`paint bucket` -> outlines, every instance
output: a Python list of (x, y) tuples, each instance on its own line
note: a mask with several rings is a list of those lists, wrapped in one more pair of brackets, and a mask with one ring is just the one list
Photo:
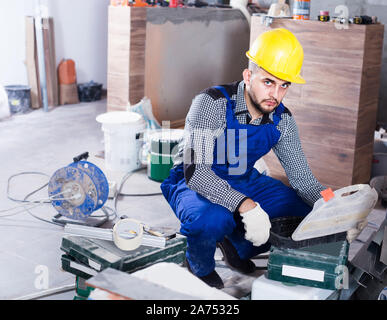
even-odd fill
[(150, 142), (150, 153), (148, 157), (148, 163), (147, 167), (148, 177), (152, 180), (156, 181), (161, 182), (166, 179), (169, 175), (170, 170), (173, 166), (173, 157), (177, 154), (180, 141), (182, 141), (184, 136), (184, 130), (180, 129), (169, 129), (165, 130), (161, 130), (151, 134), (149, 138)]
[(10, 110), (12, 114), (23, 113), (27, 112), (30, 109), (31, 105), (31, 97), (30, 92), (31, 90), (29, 86), (21, 85), (9, 85), (4, 87), (7, 93)]
[(143, 135), (146, 127), (146, 123), (141, 115), (137, 113), (125, 111), (115, 111), (102, 114), (95, 119), (102, 124), (102, 130), (104, 133), (105, 155), (105, 163), (106, 169), (114, 171), (129, 172), (133, 171), (141, 167), (141, 163), (139, 155), (142, 147)]
[(309, 20), (310, 18), (310, 0), (294, 0), (293, 7), (293, 19), (296, 20)]

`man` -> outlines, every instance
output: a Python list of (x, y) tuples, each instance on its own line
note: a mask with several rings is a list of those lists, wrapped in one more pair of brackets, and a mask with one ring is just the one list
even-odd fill
[[(229, 266), (243, 273), (255, 272), (255, 265), (250, 259), (257, 254), (268, 251), (270, 247), (268, 241), (271, 224), (270, 219), (283, 216), (306, 216), (313, 205), (320, 197), (320, 192), (325, 189), (314, 177), (308, 165), (302, 150), (295, 121), (291, 112), (281, 103), (292, 83), (306, 83), (300, 74), (303, 61), (303, 49), (294, 35), (288, 30), (282, 28), (268, 31), (260, 35), (246, 54), (250, 61), (249, 68), (243, 71), (243, 80), (219, 87), (209, 88), (195, 97), (187, 116), (185, 129), (187, 136), (184, 142), (184, 162), (176, 162), (167, 179), (162, 183), (161, 188), (164, 196), (181, 222), (181, 233), (187, 237), (187, 266), (191, 272), (211, 286), (219, 288), (223, 288), (223, 282), (215, 270), (214, 254), (218, 243)], [(254, 167), (254, 163), (272, 149), (278, 157), (287, 174), (291, 188), (276, 180), (260, 173)]]

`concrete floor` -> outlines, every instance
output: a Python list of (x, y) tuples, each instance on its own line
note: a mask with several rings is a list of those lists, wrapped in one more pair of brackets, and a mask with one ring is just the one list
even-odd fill
[[(24, 211), (12, 216), (4, 216), (18, 211), (2, 211), (19, 205), (7, 198), (7, 180), (12, 175), (23, 172), (42, 172), (50, 176), (58, 169), (66, 166), (71, 163), (73, 157), (88, 150), (91, 156), (89, 160), (95, 163), (104, 171), (104, 164), (102, 160), (93, 156), (103, 150), (103, 135), (100, 124), (95, 121), (97, 115), (106, 112), (106, 99), (98, 102), (63, 106), (51, 109), (47, 114), (40, 109), (21, 115), (14, 115), (10, 119), (0, 122), (0, 130), (1, 134), (0, 151), (2, 158), (0, 169), (0, 232), (1, 236), (0, 247), (0, 299), (13, 299), (45, 290), (75, 283), (75, 276), (62, 270), (60, 257), (64, 253), (60, 250), (63, 228), (36, 219)], [(149, 197), (128, 197), (119, 200), (117, 208), (119, 214), (124, 214), (139, 219), (152, 226), (167, 226), (179, 231), (179, 223), (168, 204), (161, 195)], [(221, 258), (221, 253), (216, 251), (217, 270), (225, 282), (224, 291), (238, 298), (244, 297), (250, 292), (252, 283), (263, 271), (258, 271), (247, 277), (227, 268)], [(48, 177), (37, 175), (22, 175), (14, 178), (11, 182), (9, 193), (12, 198), (21, 199), (33, 190), (38, 188), (48, 181)], [(129, 178), (122, 191), (126, 193), (147, 193), (160, 192), (159, 183), (147, 179), (145, 170), (141, 170)], [(351, 246), (350, 255), (354, 255), (373, 230), (384, 220), (386, 210), (379, 205), (370, 215), (370, 223), (359, 238)], [(31, 209), (35, 215), (48, 220), (57, 213), (50, 205), (45, 204)], [(43, 299), (73, 299), (74, 291), (49, 296)], [(48, 196), (46, 187), (32, 197), (32, 199), (41, 199)], [(119, 176), (106, 170), (107, 179), (119, 180)], [(265, 260), (258, 259), (253, 261), (259, 266), (265, 265)], [(107, 205), (113, 207), (112, 201), (108, 200)]]

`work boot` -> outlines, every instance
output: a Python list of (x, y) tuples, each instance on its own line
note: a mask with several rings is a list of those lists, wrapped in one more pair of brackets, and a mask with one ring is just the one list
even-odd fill
[[(220, 289), (224, 288), (224, 285), (222, 280), (216, 271), (214, 270), (209, 274), (205, 276), (200, 277), (196, 275), (195, 276), (203, 281), (208, 285), (215, 288)], [(194, 274), (192, 271), (188, 262), (186, 258), (185, 262), (185, 266), (186, 264), (188, 270), (193, 274)]]
[(255, 265), (250, 259), (242, 260), (239, 256), (235, 248), (230, 241), (226, 238), (221, 242), (217, 243), (217, 245), (220, 249), (224, 257), (225, 262), (229, 267), (238, 271), (244, 274), (254, 273), (253, 272), (257, 270)]

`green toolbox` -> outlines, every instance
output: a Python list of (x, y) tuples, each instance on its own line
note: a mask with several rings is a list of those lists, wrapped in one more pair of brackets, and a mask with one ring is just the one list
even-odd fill
[(348, 276), (346, 265), (348, 260), (349, 243), (345, 239), (344, 241), (325, 243), (307, 247), (294, 249), (295, 248), (282, 248), (271, 246), (268, 262), (267, 278), (287, 283), (291, 283), (313, 287), (335, 290), (336, 289), (342, 289)]
[(181, 265), (185, 261), (186, 243), (186, 238), (178, 233), (175, 237), (167, 240), (165, 247), (161, 248), (146, 246), (142, 246), (132, 251), (125, 251), (121, 250), (111, 241), (75, 236), (66, 235), (62, 239), (61, 250), (65, 252), (61, 259), (63, 269), (82, 278), (87, 279), (108, 267), (131, 273), (159, 262), (173, 262)]
[(78, 297), (87, 299), (88, 298), (90, 294), (95, 288), (88, 286), (85, 279), (78, 276), (76, 278), (76, 292)]
[(97, 271), (89, 267), (82, 264), (74, 258), (72, 256), (64, 254), (61, 257), (62, 268), (63, 270), (73, 274), (78, 277), (80, 277), (84, 279), (87, 279), (97, 274)]

